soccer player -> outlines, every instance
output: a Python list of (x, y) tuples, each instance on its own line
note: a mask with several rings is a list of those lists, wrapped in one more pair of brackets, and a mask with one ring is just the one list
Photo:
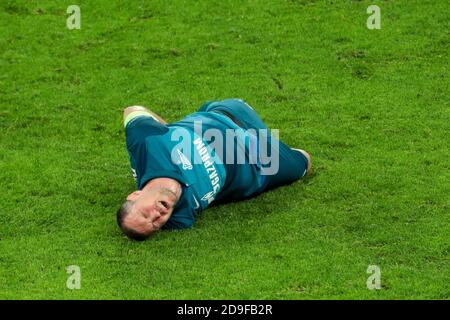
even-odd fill
[(252, 107), (240, 99), (227, 99), (222, 101), (211, 101), (206, 103), (196, 112), (175, 123), (169, 124), (156, 114), (141, 106), (127, 107), (124, 111), (124, 123), (126, 134), (126, 144), (134, 177), (138, 190), (128, 195), (127, 199), (117, 212), (117, 222), (122, 231), (131, 239), (144, 240), (157, 230), (164, 229), (181, 229), (191, 227), (197, 216), (213, 202), (237, 201), (257, 195), (266, 190), (295, 181), (306, 175), (311, 169), (311, 157), (306, 151), (289, 147), (277, 139), (268, 129)]

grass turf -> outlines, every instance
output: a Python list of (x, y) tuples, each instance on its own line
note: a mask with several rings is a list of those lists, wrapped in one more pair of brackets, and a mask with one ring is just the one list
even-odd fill
[[(406, 298), (445, 299), (450, 297), (449, 104), (449, 6), (447, 0), (347, 1), (226, 1), (76, 1), (81, 9), (81, 30), (66, 29), (66, 8), (75, 1), (5, 1), (0, 3), (0, 298), (55, 299), (101, 298), (150, 299), (184, 298), (291, 299), (381, 299)], [(134, 186), (125, 149), (121, 113), (125, 105), (145, 105), (172, 122), (196, 110), (206, 100), (239, 97), (251, 103), (270, 127), (279, 129), (283, 142), (311, 151), (316, 172), (311, 177), (244, 202), (214, 207), (204, 212), (192, 230), (160, 233), (145, 243), (130, 242), (121, 235), (115, 223), (115, 211)], [(66, 266), (77, 265), (81, 267), (81, 290), (66, 289)], [(381, 30), (368, 30), (366, 8), (372, 3), (381, 6)], [(380, 266), (382, 289), (371, 291), (366, 286), (368, 265)]]

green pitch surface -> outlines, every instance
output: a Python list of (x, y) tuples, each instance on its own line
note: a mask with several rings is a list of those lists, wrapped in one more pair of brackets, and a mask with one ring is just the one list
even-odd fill
[[(0, 298), (89, 299), (93, 298), (160, 299), (236, 298), (241, 299), (314, 299), (449, 298), (450, 291), (449, 50), (449, 6), (447, 0), (337, 1), (229, 1), (169, 1), (46, 1), (0, 1)], [(129, 105), (145, 105), (172, 122), (196, 110), (206, 99), (243, 98), (255, 108), (270, 127), (280, 129), (281, 138), (290, 145), (308, 150), (312, 154), (315, 173), (305, 180), (271, 191), (249, 201), (210, 208), (203, 213), (193, 229), (179, 232), (161, 232), (142, 244), (125, 239), (116, 226), (115, 211), (134, 187), (124, 143), (122, 109)], [(68, 30), (66, 7), (77, 3), (81, 10), (81, 29)], [(381, 30), (367, 29), (367, 6), (377, 4), (381, 10)], [(81, 289), (70, 290), (66, 287), (68, 265), (81, 267)], [(378, 266), (381, 272), (381, 289), (369, 290), (366, 284), (370, 265)]]

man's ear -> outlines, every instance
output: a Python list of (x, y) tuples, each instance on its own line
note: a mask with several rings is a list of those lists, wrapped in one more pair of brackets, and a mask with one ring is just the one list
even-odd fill
[(136, 190), (138, 191), (135, 191), (127, 196), (127, 200), (130, 201), (135, 201), (142, 193), (142, 191), (140, 190)]

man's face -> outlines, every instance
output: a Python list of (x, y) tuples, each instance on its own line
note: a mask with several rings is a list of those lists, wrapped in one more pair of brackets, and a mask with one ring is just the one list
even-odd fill
[(155, 231), (159, 230), (167, 221), (170, 217), (178, 198), (174, 192), (167, 188), (157, 186), (134, 192), (126, 198), (133, 203), (131, 210), (124, 220), (125, 226), (145, 235), (149, 235)]

